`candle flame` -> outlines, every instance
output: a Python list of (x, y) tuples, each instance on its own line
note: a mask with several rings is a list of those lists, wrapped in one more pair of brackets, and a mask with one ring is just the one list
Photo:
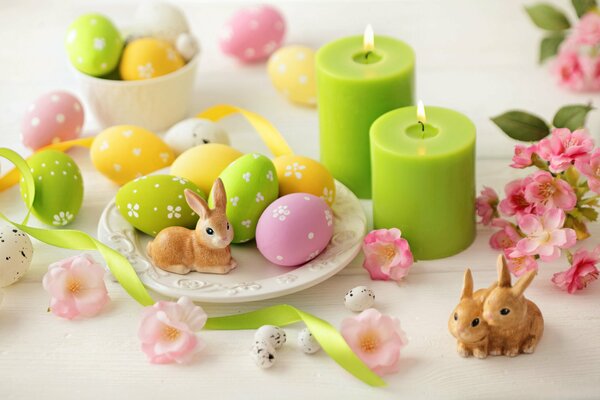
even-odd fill
[(424, 105), (422, 101), (420, 99), (418, 102), (417, 111), (417, 115), (418, 121), (425, 125), (426, 122), (426, 115)]
[(365, 52), (373, 51), (374, 49), (374, 33), (371, 24), (368, 24), (365, 29), (364, 34), (363, 47)]

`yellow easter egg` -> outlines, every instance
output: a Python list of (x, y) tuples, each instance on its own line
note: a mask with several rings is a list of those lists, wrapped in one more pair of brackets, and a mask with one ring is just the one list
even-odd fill
[(214, 182), (227, 166), (244, 154), (229, 146), (216, 143), (210, 143), (191, 148), (182, 153), (173, 163), (171, 167), (170, 174), (178, 176), (187, 179), (193, 183), (206, 193), (210, 193), (212, 187)]
[(290, 101), (312, 106), (316, 105), (315, 57), (314, 51), (309, 47), (293, 45), (280, 48), (270, 58), (268, 64), (268, 73), (275, 88), (286, 96)]
[(310, 158), (297, 155), (286, 155), (278, 157), (273, 160), (277, 173), (279, 185), (279, 196), (282, 196), (293, 193), (308, 193), (322, 198), (331, 206), (335, 200), (335, 183), (333, 178), (329, 171), (320, 163)]
[(125, 47), (120, 64), (119, 68), (122, 79), (127, 80), (141, 80), (154, 78), (171, 73), (182, 67), (185, 63), (181, 56), (169, 42), (153, 38), (143, 38), (132, 41)]
[(169, 166), (174, 161), (174, 153), (157, 135), (143, 128), (131, 125), (117, 125), (109, 128), (100, 133), (95, 139), (90, 150), (91, 160), (98, 171), (117, 184), (122, 185), (136, 178)]

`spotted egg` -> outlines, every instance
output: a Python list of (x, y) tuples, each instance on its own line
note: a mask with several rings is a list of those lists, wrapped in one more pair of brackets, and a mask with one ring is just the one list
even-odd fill
[(99, 14), (87, 14), (79, 17), (68, 27), (65, 42), (66, 47), (69, 58), (73, 66), (80, 71), (86, 74), (94, 76), (101, 76), (109, 73), (116, 68), (120, 58), (123, 46), (123, 41), (119, 32), (110, 20), (104, 16)]
[(282, 15), (278, 10), (271, 6), (265, 5), (257, 7), (243, 8), (236, 12), (223, 27), (220, 36), (220, 47), (225, 54), (232, 56), (243, 62), (254, 62), (267, 59), (271, 54), (281, 46), (285, 32), (285, 21)]
[(190, 118), (179, 122), (170, 128), (167, 132), (165, 137), (165, 141), (172, 149), (178, 155), (193, 147), (205, 144), (214, 143), (229, 145), (230, 141), (227, 133), (220, 127), (216, 123), (206, 119), (198, 118)]
[(120, 74), (123, 80), (144, 80), (159, 77), (168, 74), (177, 70), (184, 66), (185, 62), (181, 56), (175, 49), (173, 45), (166, 41), (153, 38), (141, 38), (131, 42), (125, 47), (119, 68)]
[(215, 143), (210, 143), (191, 148), (182, 153), (175, 161), (171, 167), (170, 173), (190, 180), (207, 193), (209, 193), (215, 181), (224, 170), (234, 161), (243, 155), (241, 152), (227, 145)]
[(90, 151), (92, 161), (97, 170), (118, 185), (122, 185), (132, 180), (171, 165), (174, 159), (174, 153), (165, 142), (153, 133), (143, 128), (131, 125), (117, 125), (103, 131), (95, 138)]
[[(6, 287), (18, 281), (24, 276), (31, 264), (33, 253), (33, 247), (29, 236), (23, 232), (11, 226), (0, 226), (0, 287)], [(2, 295), (0, 291), (0, 302)]]
[[(254, 239), (258, 221), (265, 208), (278, 197), (278, 184), (274, 166), (270, 159), (260, 154), (247, 154), (232, 162), (219, 176), (223, 182), (228, 199), (226, 211), (228, 219), (234, 230), (234, 236), (233, 243), (242, 243)], [(214, 207), (214, 200), (211, 192), (209, 199), (209, 206)]]
[(344, 301), (346, 308), (352, 311), (356, 312), (360, 312), (372, 307), (375, 301), (375, 295), (373, 291), (369, 288), (365, 286), (357, 286), (348, 291), (345, 296)]
[(279, 198), (268, 206), (260, 217), (256, 231), (256, 238), (257, 248), (266, 259), (275, 264), (285, 266), (298, 266), (307, 262), (318, 256), (327, 246), (333, 236), (333, 212), (323, 199), (307, 193), (294, 193)]
[(300, 348), (303, 353), (307, 354), (313, 354), (317, 352), (321, 349), (320, 345), (308, 328), (304, 328), (299, 332), (297, 340)]
[(27, 147), (33, 150), (55, 143), (75, 139), (81, 135), (84, 119), (84, 112), (83, 107), (79, 99), (72, 94), (65, 91), (52, 91), (41, 96), (28, 106), (27, 110), (22, 119), (21, 126), (22, 143)]
[(264, 340), (270, 344), (274, 349), (278, 349), (282, 347), (285, 343), (287, 339), (287, 335), (283, 329), (277, 326), (271, 325), (263, 325), (256, 331), (254, 337), (256, 341)]
[(264, 369), (270, 368), (275, 364), (277, 355), (275, 350), (267, 341), (261, 340), (256, 340), (252, 347), (251, 346), (250, 355), (253, 360), (258, 367)]
[(314, 50), (305, 46), (292, 45), (283, 47), (278, 50), (270, 57), (267, 68), (269, 76), (275, 88), (287, 98), (293, 102), (305, 105), (316, 106), (315, 55)]
[(273, 161), (277, 172), (279, 185), (280, 197), (292, 193), (308, 193), (322, 198), (331, 206), (335, 201), (336, 192), (334, 179), (326, 167), (311, 158), (297, 155), (286, 155), (275, 158)]
[[(43, 150), (32, 155), (27, 161), (35, 182), (35, 196), (32, 209), (33, 214), (42, 222), (50, 226), (61, 227), (70, 224), (76, 217), (82, 205), (84, 189), (82, 176), (79, 168), (71, 157), (61, 152), (54, 150)], [(25, 186), (22, 178), (21, 183), (21, 194), (26, 201), (28, 194), (25, 190)]]
[(190, 208), (185, 199), (184, 190), (188, 189), (198, 193), (201, 197), (206, 198), (205, 193), (190, 181), (180, 177), (169, 175), (150, 175), (138, 178), (128, 183), (119, 189), (115, 200), (116, 206), (122, 216), (135, 228), (151, 236), (156, 236), (162, 229), (172, 226), (180, 226), (188, 228), (194, 228), (198, 220), (198, 216)]

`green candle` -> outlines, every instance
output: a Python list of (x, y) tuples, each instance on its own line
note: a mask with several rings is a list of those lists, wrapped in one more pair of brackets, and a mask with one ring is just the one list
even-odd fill
[(327, 167), (334, 177), (346, 185), (360, 198), (371, 198), (371, 179), (369, 141), (369, 130), (371, 125), (378, 117), (391, 110), (413, 104), (415, 55), (411, 47), (404, 42), (388, 37), (378, 36), (374, 37), (369, 25), (364, 36), (347, 37), (327, 44), (319, 49), (316, 55), (317, 87), (320, 130), (321, 161)]
[(373, 182), (373, 208), (374, 224), (376, 228), (399, 228), (409, 243), (416, 259), (436, 259), (453, 255), (467, 248), (475, 238), (475, 151), (476, 129), (473, 123), (464, 115), (452, 110), (436, 107), (427, 107), (425, 111), (420, 103), (421, 111), (419, 117), (417, 107), (406, 107), (389, 112), (377, 119), (372, 126), (370, 132)]

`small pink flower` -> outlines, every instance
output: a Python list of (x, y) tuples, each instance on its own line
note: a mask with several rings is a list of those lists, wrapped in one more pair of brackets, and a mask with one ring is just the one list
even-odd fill
[(204, 343), (197, 337), (197, 333), (202, 329), (206, 322), (207, 316), (203, 309), (195, 305), (188, 297), (182, 297), (176, 302), (162, 301), (156, 302), (153, 306), (145, 307), (138, 332), (138, 336), (142, 343), (142, 350), (148, 357), (150, 362), (158, 364), (177, 363), (185, 363), (191, 361), (195, 354), (204, 347)]
[(589, 12), (583, 15), (575, 27), (574, 30), (573, 36), (577, 43), (586, 46), (593, 46), (600, 45), (600, 14), (593, 12)]
[(553, 177), (548, 171), (538, 171), (530, 176), (531, 180), (525, 188), (524, 194), (527, 201), (536, 205), (536, 213), (539, 214), (548, 208), (559, 208), (566, 211), (572, 210), (575, 206), (577, 201), (576, 195), (573, 189), (567, 182), (562, 179)]
[(408, 342), (405, 332), (401, 329), (399, 321), (395, 318), (382, 314), (378, 311), (372, 308), (364, 311), (356, 316), (347, 318), (342, 321), (340, 332), (350, 347), (363, 362), (372, 370), (377, 374), (381, 376), (392, 373), (397, 372), (400, 356), (400, 351)]
[(511, 257), (510, 255), (514, 252), (514, 248), (512, 249), (505, 249), (504, 254), (507, 261), (509, 271), (514, 275), (518, 277), (522, 275), (527, 272), (538, 269), (538, 265), (536, 260), (534, 256), (529, 256)]
[(79, 316), (90, 317), (99, 313), (109, 300), (104, 278), (105, 270), (100, 264), (96, 263), (91, 256), (84, 254), (59, 261), (50, 265), (47, 272), (43, 278), (43, 287), (51, 295), (50, 306), (52, 313), (63, 318), (72, 319)]
[(561, 289), (568, 291), (568, 293), (572, 294), (578, 290), (582, 290), (592, 281), (598, 279), (599, 275), (599, 272), (596, 265), (599, 261), (600, 251), (600, 245), (596, 250), (592, 252), (582, 249), (576, 252), (573, 258), (572, 266), (565, 271), (557, 273), (553, 275), (552, 282)]
[(401, 238), (401, 230), (394, 228), (390, 229), (381, 229), (370, 232), (364, 239), (362, 248), (365, 255), (363, 266), (369, 273), (372, 280), (393, 280), (398, 281), (408, 274), (409, 269), (413, 263), (413, 256), (411, 252), (410, 247), (406, 239)]
[(481, 218), (481, 223), (486, 226), (490, 224), (495, 213), (499, 200), (497, 193), (493, 189), (485, 186), (480, 195), (476, 198), (476, 209), (477, 213)]
[(567, 48), (563, 48), (558, 54), (558, 55), (554, 61), (552, 69), (559, 85), (575, 91), (581, 91), (586, 90), (586, 80), (583, 66), (578, 53)]
[(590, 55), (582, 57), (582, 65), (583, 65), (587, 80), (587, 89), (590, 91), (596, 91), (600, 90), (600, 54), (596, 55)]
[(524, 190), (531, 178), (526, 178), (509, 182), (505, 187), (506, 198), (500, 201), (498, 208), (501, 213), (507, 216), (529, 214), (534, 211), (534, 205), (526, 200)]
[(553, 129), (551, 136), (541, 140), (538, 145), (538, 155), (542, 158), (550, 163), (549, 167), (552, 172), (559, 173), (564, 171), (570, 167), (574, 162), (583, 157), (585, 157), (593, 150), (594, 144), (592, 140), (585, 129), (576, 130), (572, 132), (568, 128)]
[(546, 211), (543, 215), (539, 216), (531, 214), (518, 217), (518, 226), (526, 236), (517, 243), (516, 248), (510, 255), (511, 258), (516, 258), (528, 255), (539, 255), (542, 261), (548, 262), (554, 260), (559, 257), (561, 253), (561, 249), (572, 247), (576, 241), (576, 235), (574, 230), (569, 228), (563, 228), (565, 220), (565, 212), (557, 208), (553, 208)]
[(500, 250), (508, 249), (514, 247), (518, 241), (522, 238), (516, 229), (514, 225), (507, 221), (499, 218), (497, 218), (492, 221), (492, 226), (502, 228), (491, 236), (489, 241), (490, 245), (493, 249)]
[(587, 177), (587, 182), (590, 189), (591, 190), (599, 194), (600, 194), (600, 149), (596, 149), (587, 159), (583, 158), (577, 160), (575, 164), (576, 168), (585, 176)]
[(537, 145), (526, 146), (518, 144), (515, 147), (511, 165), (510, 166), (514, 168), (521, 169), (531, 166), (533, 164), (532, 159), (532, 155), (537, 151)]

